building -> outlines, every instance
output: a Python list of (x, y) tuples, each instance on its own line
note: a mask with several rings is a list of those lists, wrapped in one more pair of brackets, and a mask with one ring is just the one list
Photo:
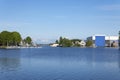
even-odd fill
[(81, 46), (84, 47), (85, 47), (86, 43), (83, 39), (80, 43)]
[(55, 43), (50, 45), (52, 47), (58, 47), (60, 45)]
[(86, 43), (84, 40), (74, 39), (72, 41), (72, 46), (77, 47), (85, 47)]
[(119, 36), (113, 36), (99, 35), (93, 35), (95, 36), (88, 37), (87, 40), (92, 40), (93, 42), (93, 46), (96, 47), (106, 47), (104, 46), (113, 47), (118, 47), (118, 44)]

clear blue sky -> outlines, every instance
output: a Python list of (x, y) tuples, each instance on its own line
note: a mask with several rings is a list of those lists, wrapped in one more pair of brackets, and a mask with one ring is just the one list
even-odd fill
[(116, 35), (117, 35), (119, 30), (120, 30), (120, 0), (0, 0), (0, 31), (6, 30), (11, 31), (16, 31), (20, 32), (23, 38), (27, 36), (31, 36), (34, 40), (36, 40), (40, 42), (49, 42), (52, 40), (58, 39), (61, 35), (62, 36), (70, 38), (75, 38), (86, 39), (86, 37), (96, 34)]

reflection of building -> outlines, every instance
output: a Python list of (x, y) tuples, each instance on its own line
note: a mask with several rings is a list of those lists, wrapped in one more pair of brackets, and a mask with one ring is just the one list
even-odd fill
[(99, 35), (95, 35), (87, 38), (88, 40), (92, 40), (93, 42), (93, 46), (97, 47), (101, 47), (108, 46), (118, 47), (118, 43), (119, 37), (117, 36), (111, 36)]

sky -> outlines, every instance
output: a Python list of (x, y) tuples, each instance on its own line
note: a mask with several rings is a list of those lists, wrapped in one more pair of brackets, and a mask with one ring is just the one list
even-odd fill
[(24, 38), (27, 36), (31, 36), (34, 41), (41, 43), (50, 43), (54, 41), (60, 37), (61, 36), (66, 37), (71, 39), (75, 38), (80, 39), (86, 39), (86, 38), (95, 34), (101, 34), (110, 35), (115, 36), (113, 35), (118, 35), (118, 31), (120, 30), (120, 0), (0, 0), (0, 32), (4, 30), (13, 31), (19, 31), (23, 38)]

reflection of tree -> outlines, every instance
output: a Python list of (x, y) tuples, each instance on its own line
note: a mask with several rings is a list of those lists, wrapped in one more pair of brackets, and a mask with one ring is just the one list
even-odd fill
[(120, 54), (118, 54), (118, 66), (120, 70)]
[(6, 58), (0, 58), (0, 69), (3, 70), (16, 70), (20, 65), (20, 59), (18, 58), (8, 58), (4, 57)]

